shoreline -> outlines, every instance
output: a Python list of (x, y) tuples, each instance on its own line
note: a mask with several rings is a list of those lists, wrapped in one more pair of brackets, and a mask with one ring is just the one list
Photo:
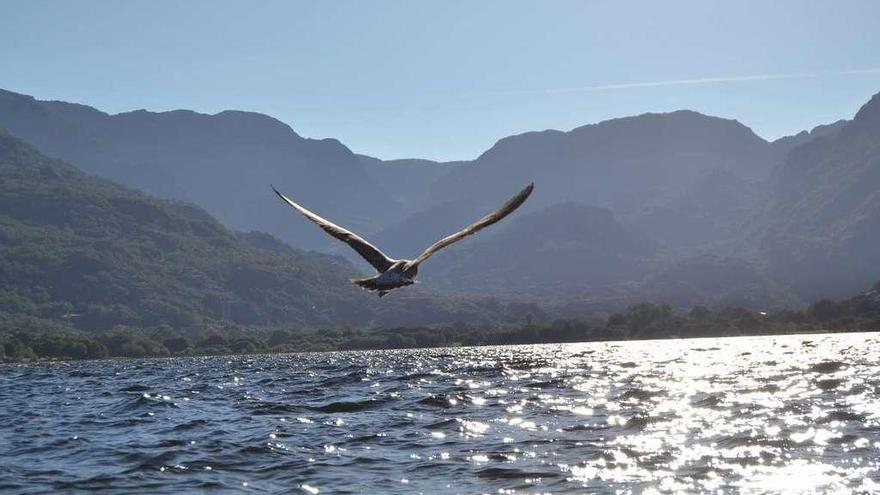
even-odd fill
[(615, 343), (646, 342), (659, 341), (773, 337), (790, 336), (805, 336), (818, 335), (829, 336), (845, 334), (880, 334), (880, 328), (873, 330), (860, 329), (835, 331), (824, 329), (790, 332), (768, 333), (751, 333), (732, 335), (716, 335), (684, 336), (672, 335), (665, 337), (614, 339), (600, 339), (573, 341), (555, 341), (503, 344), (489, 343), (469, 345), (449, 345), (422, 347), (370, 348), (350, 348), (319, 350), (287, 350), (238, 353), (233, 352), (223, 353), (203, 353), (164, 355), (130, 356), (122, 355), (83, 359), (56, 357), (16, 358), (0, 357), (0, 365), (19, 364), (70, 363), (76, 362), (107, 361), (125, 359), (140, 360), (195, 358), (259, 356), (313, 354), (388, 351), (431, 350), (509, 346), (524, 346), (568, 344)]

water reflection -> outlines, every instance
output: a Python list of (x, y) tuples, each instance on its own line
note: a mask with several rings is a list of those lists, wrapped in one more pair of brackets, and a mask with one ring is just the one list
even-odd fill
[(258, 492), (299, 490), (306, 493), (474, 493), (635, 492), (660, 493), (727, 491), (795, 493), (877, 491), (880, 480), (880, 427), (878, 358), (880, 354), (876, 333), (752, 338), (715, 339), (245, 357), (2, 365), (0, 378), (0, 490), (44, 489), (170, 492), (216, 488)]

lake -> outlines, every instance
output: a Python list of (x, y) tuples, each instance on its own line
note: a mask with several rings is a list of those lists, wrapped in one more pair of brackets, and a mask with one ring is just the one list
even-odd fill
[(787, 336), (219, 357), (0, 364), (0, 491), (14, 493), (73, 492), (176, 493), (205, 491), (323, 493), (664, 493), (720, 491), (768, 493), (880, 491), (880, 334), (863, 333)]

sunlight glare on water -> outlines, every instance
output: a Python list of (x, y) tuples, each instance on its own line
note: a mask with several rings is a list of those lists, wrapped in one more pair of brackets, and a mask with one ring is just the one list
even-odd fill
[(620, 493), (737, 492), (756, 493), (876, 492), (880, 486), (880, 341), (876, 334), (857, 334), (678, 340), (258, 356), (15, 364), (0, 365), (0, 491), (89, 490), (171, 492), (217, 488), (242, 492), (361, 493), (550, 493), (573, 492)]

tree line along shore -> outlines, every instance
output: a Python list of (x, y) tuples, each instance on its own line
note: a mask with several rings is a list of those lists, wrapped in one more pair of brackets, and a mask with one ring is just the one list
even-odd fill
[(578, 342), (670, 338), (712, 337), (831, 332), (880, 331), (880, 282), (870, 291), (847, 300), (821, 300), (804, 309), (768, 312), (736, 308), (713, 309), (697, 307), (685, 312), (674, 310), (671, 306), (646, 303), (635, 305), (602, 321), (563, 319), (537, 322), (528, 317), (521, 324), (475, 325), (464, 322), (432, 327), (360, 328), (343, 326), (305, 330), (276, 327), (255, 328), (231, 325), (178, 330), (166, 325), (150, 328), (118, 326), (100, 333), (73, 332), (66, 329), (50, 329), (40, 332), (0, 324), (0, 359), (11, 361), (46, 359), (93, 359), (123, 357), (131, 358), (384, 349)]

